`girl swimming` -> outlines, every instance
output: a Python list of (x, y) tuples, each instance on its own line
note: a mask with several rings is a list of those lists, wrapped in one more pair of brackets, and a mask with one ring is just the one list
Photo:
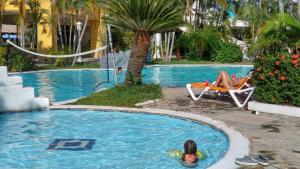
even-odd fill
[(197, 155), (197, 146), (195, 142), (196, 141), (190, 140), (189, 140), (184, 143), (184, 152), (182, 156), (182, 160), (183, 162), (192, 164), (193, 163), (197, 163), (197, 162), (199, 158)]

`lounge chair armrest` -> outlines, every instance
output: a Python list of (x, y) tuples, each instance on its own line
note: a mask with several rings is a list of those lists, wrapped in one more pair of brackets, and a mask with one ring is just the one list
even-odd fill
[(240, 90), (241, 92), (254, 91), (255, 89), (255, 87), (251, 87), (244, 89)]
[(230, 90), (231, 92), (238, 93), (244, 93), (250, 91), (254, 91), (255, 89), (255, 87), (249, 87), (249, 88), (238, 90)]

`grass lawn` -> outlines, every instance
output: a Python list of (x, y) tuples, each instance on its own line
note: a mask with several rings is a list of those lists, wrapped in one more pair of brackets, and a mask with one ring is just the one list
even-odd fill
[(150, 100), (153, 100), (158, 99), (162, 97), (161, 87), (158, 85), (150, 84), (148, 85), (144, 84), (146, 85), (126, 86), (117, 86), (113, 88), (95, 93), (85, 98), (83, 98), (74, 103), (71, 104), (74, 105), (91, 105), (108, 106), (129, 107), (135, 107), (135, 104), (143, 102)]
[[(153, 61), (152, 64), (163, 64), (161, 65), (166, 64), (226, 64), (224, 63), (215, 62), (209, 61), (205, 61), (201, 60), (199, 61), (195, 61), (184, 59), (179, 60), (173, 59), (172, 59), (170, 63), (166, 62), (164, 62), (161, 60)], [(240, 65), (238, 64), (245, 65), (250, 65), (254, 63), (250, 61), (246, 61), (242, 62), (233, 63), (231, 64), (235, 64)]]
[(83, 65), (77, 64), (73, 66), (69, 65), (71, 66), (56, 66), (52, 64), (48, 64), (50, 65), (40, 66), (36, 69), (41, 70), (48, 70), (63, 69), (78, 69), (93, 68), (100, 68), (100, 65), (98, 64), (85, 64)]

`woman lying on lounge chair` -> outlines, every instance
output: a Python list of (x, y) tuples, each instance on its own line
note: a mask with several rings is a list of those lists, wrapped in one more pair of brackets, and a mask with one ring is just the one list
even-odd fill
[(214, 86), (221, 87), (227, 89), (233, 89), (239, 86), (240, 84), (245, 82), (245, 78), (237, 78), (233, 76), (234, 77), (230, 78), (226, 71), (221, 71), (218, 77)]
[[(251, 70), (247, 75), (246, 77), (241, 78), (237, 79), (236, 77), (230, 78), (228, 74), (226, 72), (222, 71), (218, 77), (216, 82), (211, 84), (208, 84), (208, 82), (202, 83), (189, 83), (186, 85), (187, 89), (191, 96), (194, 101), (196, 101), (200, 99), (206, 92), (227, 93), (231, 96), (239, 108), (240, 107), (244, 107), (247, 103), (253, 93), (255, 88), (253, 87), (249, 84), (249, 80), (251, 80), (251, 75), (252, 77), (253, 70)], [(241, 101), (237, 99), (237, 94), (245, 94), (246, 96), (246, 100), (245, 98), (244, 102), (239, 102)], [(192, 89), (192, 88), (199, 89), (203, 89), (199, 96), (196, 96)]]

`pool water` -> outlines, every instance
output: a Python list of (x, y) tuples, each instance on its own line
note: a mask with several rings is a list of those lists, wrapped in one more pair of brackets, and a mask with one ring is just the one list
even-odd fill
[[(30, 86), (35, 88), (36, 96), (42, 95), (48, 97), (52, 101), (63, 101), (86, 96), (102, 88), (107, 88), (111, 87), (115, 84), (114, 79), (115, 79), (112, 71), (108, 72), (110, 83), (106, 83), (108, 80), (106, 70), (62, 70), (60, 71), (52, 71), (29, 73), (22, 73), (21, 75), (24, 81), (24, 86)], [(237, 76), (245, 76), (252, 67), (250, 66), (191, 66), (187, 67), (183, 66), (154, 66), (144, 68), (143, 73), (145, 76), (143, 80), (147, 83), (154, 83), (159, 84), (163, 87), (182, 87), (191, 82), (214, 81), (222, 70), (226, 71), (230, 74), (237, 74)], [(119, 82), (124, 82), (125, 70), (122, 74), (118, 75)]]
[[(55, 110), (51, 111), (18, 113), (10, 113), (0, 114), (0, 168), (10, 169), (29, 168), (77, 169), (81, 168), (88, 169), (108, 169), (120, 168), (124, 169), (128, 168), (133, 169), (178, 169), (185, 168), (180, 164), (179, 159), (170, 157), (168, 152), (175, 149), (181, 150), (185, 141), (189, 139), (194, 139), (197, 143), (198, 149), (205, 153), (208, 157), (198, 162), (198, 168), (203, 169), (208, 167), (220, 160), (227, 152), (229, 145), (229, 141), (227, 137), (224, 133), (209, 126), (194, 122), (165, 116), (153, 115), (138, 113), (109, 112), (93, 111), (80, 111)], [(87, 139), (91, 139), (95, 141), (89, 150), (73, 151), (69, 149), (61, 150), (46, 150), (55, 139)], [(68, 148), (73, 148), (80, 145), (75, 142), (63, 145)]]

